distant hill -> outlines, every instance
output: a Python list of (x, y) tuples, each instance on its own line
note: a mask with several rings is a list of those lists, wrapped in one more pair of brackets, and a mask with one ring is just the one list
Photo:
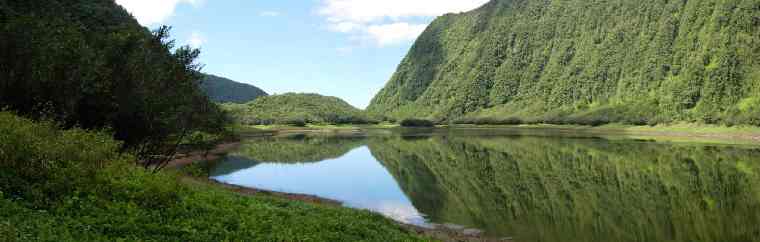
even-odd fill
[(628, 0), (575, 0), (553, 1), (493, 0), (480, 8), (461, 14), (448, 14), (437, 18), (417, 40), (385, 87), (372, 101), (367, 111), (400, 119), (409, 117), (430, 118), (445, 122), (471, 116), (509, 118), (553, 123), (590, 121), (594, 123), (615, 122), (639, 124), (652, 124), (684, 121), (689, 122), (760, 125), (760, 14), (760, 3), (756, 0), (696, 0), (692, 1)]
[(203, 74), (202, 88), (212, 100), (212, 101), (217, 102), (245, 103), (254, 100), (259, 97), (268, 95), (266, 92), (255, 86), (234, 81), (226, 78), (208, 74)]
[(257, 125), (264, 124), (299, 124), (308, 123), (331, 124), (352, 124), (373, 122), (365, 112), (354, 107), (339, 98), (335, 97), (324, 96), (317, 94), (293, 93), (287, 93), (280, 95), (264, 96), (245, 104), (225, 104), (223, 107), (230, 112), (240, 123)]

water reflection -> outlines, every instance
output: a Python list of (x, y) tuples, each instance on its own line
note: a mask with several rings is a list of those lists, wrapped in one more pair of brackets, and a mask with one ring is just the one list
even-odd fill
[[(363, 146), (353, 150), (338, 158), (325, 160), (317, 163), (305, 163), (293, 164), (267, 161), (258, 162), (243, 158), (238, 155), (229, 157), (229, 159), (212, 169), (211, 173), (214, 179), (222, 182), (245, 186), (291, 193), (312, 194), (345, 202), (347, 206), (375, 211), (402, 222), (421, 225), (426, 225), (426, 221), (421, 213), (415, 208), (388, 171), (373, 159), (367, 147)], [(282, 147), (293, 147), (292, 141), (286, 141), (280, 140), (286, 144)], [(245, 167), (245, 168), (230, 172), (230, 167)]]
[(220, 164), (214, 172), (214, 178), (224, 182), (267, 189), (312, 194), (345, 201), (349, 206), (371, 209), (401, 221), (413, 223), (452, 223), (480, 229), (493, 236), (510, 236), (520, 241), (756, 241), (760, 238), (760, 178), (760, 151), (754, 148), (692, 144), (671, 144), (630, 140), (612, 140), (595, 138), (501, 135), (486, 131), (483, 136), (475, 132), (415, 133), (414, 138), (398, 135), (363, 138), (311, 138), (271, 139), (254, 141)]

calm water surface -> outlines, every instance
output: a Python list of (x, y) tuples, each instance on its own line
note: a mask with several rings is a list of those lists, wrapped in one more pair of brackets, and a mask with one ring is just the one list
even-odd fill
[(489, 236), (510, 237), (522, 241), (760, 241), (760, 150), (756, 147), (657, 142), (615, 138), (579, 137), (541, 133), (529, 134), (500, 130), (431, 130), (410, 132), (398, 132), (361, 138), (299, 136), (251, 139), (211, 169), (211, 178), (227, 183), (285, 192), (311, 194), (342, 201), (347, 206), (372, 210), (402, 222), (426, 226), (437, 224), (453, 224), (479, 229)]

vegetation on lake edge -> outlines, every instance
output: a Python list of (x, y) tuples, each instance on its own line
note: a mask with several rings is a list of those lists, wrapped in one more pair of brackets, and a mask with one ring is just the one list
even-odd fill
[(400, 126), (405, 127), (433, 127), (436, 125), (433, 121), (421, 119), (403, 119), (399, 124)]
[(377, 121), (362, 111), (352, 106), (346, 102), (336, 97), (329, 97), (316, 94), (294, 93), (286, 93), (286, 94), (266, 96), (257, 99), (247, 104), (224, 104), (222, 107), (231, 114), (236, 122), (247, 125), (262, 125), (281, 124), (297, 126), (305, 126), (308, 124), (364, 124), (377, 123)]
[(4, 112), (0, 112), (0, 198), (0, 237), (4, 241), (102, 241), (107, 240), (172, 241), (296, 241), (306, 240), (327, 241), (363, 240), (368, 241), (391, 241), (420, 240), (389, 220), (377, 214), (345, 208), (314, 205), (259, 196), (245, 197), (211, 186), (191, 186), (182, 182), (182, 178), (171, 172), (152, 173), (132, 165), (133, 155), (119, 153), (120, 142), (112, 140), (108, 133), (87, 131), (79, 129), (61, 130), (51, 123), (38, 123)]

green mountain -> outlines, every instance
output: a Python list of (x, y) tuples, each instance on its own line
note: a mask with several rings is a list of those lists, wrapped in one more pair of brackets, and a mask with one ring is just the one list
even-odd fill
[(213, 102), (221, 102), (244, 103), (252, 101), (259, 97), (269, 95), (259, 88), (252, 85), (236, 82), (226, 78), (208, 74), (203, 74), (203, 78), (201, 82), (201, 87)]
[(90, 129), (108, 128), (114, 131), (116, 138), (131, 146), (148, 142), (158, 143), (176, 134), (184, 133), (184, 129), (220, 130), (224, 119), (216, 106), (207, 99), (200, 89), (197, 58), (200, 51), (186, 46), (177, 46), (169, 36), (170, 28), (161, 27), (152, 31), (142, 26), (124, 9), (112, 0), (36, 0), (14, 1), (0, 0), (0, 109), (6, 109), (25, 117), (55, 121), (66, 128), (75, 127)]
[(558, 123), (587, 121), (644, 124), (678, 121), (760, 125), (760, 13), (760, 2), (753, 0), (693, 0), (689, 1), (569, 0), (561, 1), (493, 0), (480, 8), (466, 13), (445, 15), (438, 18), (420, 36), (387, 84), (372, 101), (367, 111), (396, 118), (425, 117), (443, 121), (453, 121), (464, 117), (519, 118), (525, 121)]
[(334, 124), (360, 124), (373, 122), (365, 112), (354, 107), (343, 100), (336, 97), (331, 97), (315, 94), (293, 93), (278, 95), (264, 96), (246, 104), (224, 104), (223, 108), (230, 112), (235, 119), (240, 123), (257, 125), (264, 124), (300, 124), (311, 123)]

